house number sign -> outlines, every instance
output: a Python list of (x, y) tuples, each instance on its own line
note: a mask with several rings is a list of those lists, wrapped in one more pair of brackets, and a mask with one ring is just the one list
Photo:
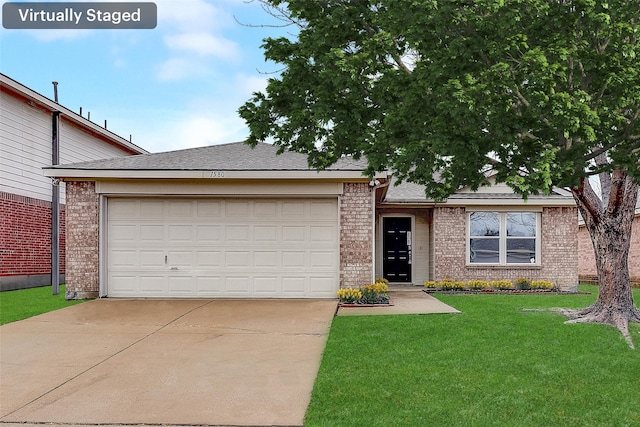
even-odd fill
[(215, 171), (211, 171), (210, 174), (210, 178), (223, 178), (225, 177), (225, 173), (226, 172), (217, 170)]

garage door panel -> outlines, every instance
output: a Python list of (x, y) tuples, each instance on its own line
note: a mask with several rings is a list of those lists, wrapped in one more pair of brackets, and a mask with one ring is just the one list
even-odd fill
[(250, 282), (251, 278), (248, 276), (230, 276), (225, 277), (225, 291), (233, 296), (240, 294), (245, 295), (249, 295), (250, 287), (251, 289)]
[(145, 218), (150, 219), (161, 219), (165, 218), (165, 202), (158, 200), (142, 200), (135, 211), (135, 215), (133, 217)]
[(178, 242), (192, 242), (193, 238), (193, 226), (189, 225), (168, 225), (168, 233), (169, 243)]
[(270, 244), (278, 242), (278, 237), (279, 235), (278, 230), (278, 226), (272, 225), (256, 225), (253, 229), (253, 237), (255, 242)]
[(314, 269), (321, 268), (334, 269), (337, 267), (335, 253), (331, 251), (312, 251), (309, 258), (310, 260), (310, 268)]
[(278, 268), (280, 265), (280, 259), (278, 251), (253, 251), (253, 258), (254, 260), (253, 265), (254, 267), (263, 268)]
[(210, 244), (221, 243), (222, 241), (222, 227), (218, 225), (196, 225), (196, 237), (197, 241)]
[(251, 257), (249, 251), (225, 251), (225, 267), (238, 268), (238, 267), (245, 268), (249, 268), (252, 266), (250, 262)]
[(225, 199), (147, 199), (139, 200), (108, 198), (107, 248), (107, 292), (108, 296), (175, 297), (334, 297), (338, 286), (339, 245), (338, 240), (337, 199), (261, 199), (257, 200)]
[(263, 295), (267, 294), (274, 295), (278, 294), (278, 288), (279, 278), (276, 276), (271, 277), (267, 276), (262, 276), (254, 279), (254, 293)]
[(167, 252), (167, 261), (166, 265), (170, 268), (192, 268), (196, 267), (195, 256), (194, 251), (180, 250), (171, 250)]
[(144, 274), (144, 273), (139, 276), (139, 290), (141, 296), (150, 296), (161, 295), (166, 294), (167, 287), (166, 284), (168, 279), (165, 275), (153, 274)]
[(139, 236), (140, 243), (148, 243), (155, 244), (158, 242), (162, 242), (166, 239), (165, 236), (165, 226), (161, 224), (155, 225), (141, 224), (135, 232), (132, 229), (132, 236)]
[(122, 250), (114, 251), (111, 255), (111, 262), (114, 267), (119, 268), (132, 268), (139, 267), (140, 263), (138, 251), (134, 250), (126, 250)]
[(139, 233), (139, 227), (135, 225), (114, 224), (110, 229), (110, 237), (111, 241), (116, 242), (135, 242)]
[(160, 250), (146, 250), (144, 249), (139, 251), (139, 256), (137, 257), (139, 260), (139, 264), (136, 266), (146, 269), (153, 267), (165, 268), (165, 252)]
[(225, 212), (226, 216), (230, 218), (237, 217), (245, 217), (243, 218), (249, 217), (251, 212), (250, 207), (251, 206), (250, 201), (225, 201)]
[(306, 238), (306, 234), (307, 228), (304, 226), (282, 226), (282, 239), (283, 243), (298, 242), (304, 242)]
[(225, 242), (235, 242), (248, 243), (250, 239), (250, 226), (246, 225), (229, 225), (225, 227)]
[(330, 201), (310, 201), (310, 215), (312, 218), (333, 219), (337, 220), (338, 214), (334, 204)]
[(330, 289), (333, 282), (335, 278), (327, 277), (310, 277), (310, 286), (309, 295), (318, 298), (330, 298), (335, 297), (336, 291)]
[(196, 203), (197, 208), (196, 209), (197, 217), (202, 218), (216, 218), (222, 216), (222, 201), (214, 200), (216, 201), (206, 200), (201, 200)]
[(208, 276), (203, 274), (195, 277), (196, 287), (196, 293), (200, 296), (216, 296), (222, 294), (224, 290), (223, 287), (223, 281), (222, 277), (218, 276)]
[(196, 256), (197, 260), (197, 266), (204, 268), (218, 268), (222, 267), (222, 259), (223, 254), (219, 251), (198, 251)]
[(307, 258), (306, 253), (298, 251), (287, 251), (283, 253), (283, 268), (291, 268), (298, 269), (307, 267)]
[(333, 233), (335, 228), (328, 226), (311, 226), (309, 232), (311, 242), (331, 242), (334, 240)]
[(187, 218), (191, 218), (193, 215), (192, 209), (194, 208), (194, 204), (189, 200), (172, 200), (167, 202), (168, 217), (174, 219)]
[(303, 296), (306, 292), (306, 285), (307, 279), (303, 276), (293, 276), (289, 277), (284, 277), (282, 280), (282, 289), (284, 294), (290, 295), (298, 295)]
[(273, 201), (256, 201), (254, 204), (254, 213), (255, 217), (260, 218), (272, 218), (276, 216), (278, 212), (278, 206), (277, 202)]
[(169, 295), (174, 295), (178, 296), (190, 294), (194, 292), (193, 277), (189, 275), (185, 276), (169, 276), (167, 282)]

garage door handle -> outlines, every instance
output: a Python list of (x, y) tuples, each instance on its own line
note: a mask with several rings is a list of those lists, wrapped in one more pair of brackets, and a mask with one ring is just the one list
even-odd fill
[(178, 267), (171, 267), (170, 271), (171, 270), (174, 271), (178, 270)]

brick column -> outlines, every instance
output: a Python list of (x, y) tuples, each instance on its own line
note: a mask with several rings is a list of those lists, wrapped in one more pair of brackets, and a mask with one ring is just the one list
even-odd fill
[(66, 183), (66, 299), (79, 299), (96, 298), (99, 294), (99, 197), (95, 190), (95, 183), (86, 181), (75, 181)]
[(368, 284), (372, 281), (373, 263), (373, 203), (371, 190), (368, 183), (345, 183), (340, 206), (340, 287), (358, 287)]

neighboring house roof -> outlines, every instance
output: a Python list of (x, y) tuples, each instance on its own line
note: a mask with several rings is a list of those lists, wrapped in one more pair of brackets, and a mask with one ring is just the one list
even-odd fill
[(107, 142), (128, 151), (133, 154), (148, 153), (148, 151), (104, 128), (52, 100), (29, 88), (5, 75), (0, 73), (0, 90), (7, 93), (26, 99), (31, 105), (38, 106), (50, 112), (60, 112), (62, 117), (88, 131), (92, 132)]
[(327, 177), (328, 175), (364, 179), (363, 173), (367, 166), (366, 159), (355, 160), (350, 157), (343, 157), (337, 163), (322, 171), (318, 171), (309, 167), (306, 155), (297, 152), (285, 151), (278, 156), (278, 147), (265, 143), (258, 143), (254, 149), (242, 141), (233, 143), (157, 153), (54, 166), (45, 169), (46, 176), (69, 177), (87, 177), (150, 178), (198, 178), (223, 177), (218, 174), (224, 172), (224, 178), (291, 178), (309, 176)]

